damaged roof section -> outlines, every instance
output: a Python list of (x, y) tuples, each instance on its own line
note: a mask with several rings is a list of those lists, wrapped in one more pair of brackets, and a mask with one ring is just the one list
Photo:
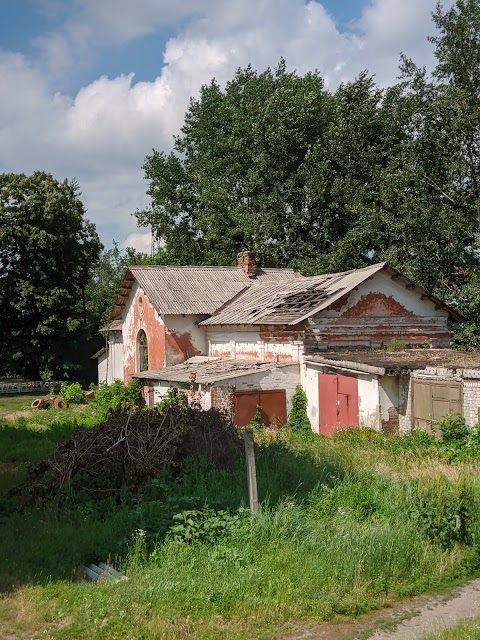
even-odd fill
[(283, 324), (294, 325), (302, 322), (313, 315), (329, 307), (380, 271), (387, 270), (393, 279), (403, 279), (409, 288), (416, 289), (419, 294), (429, 299), (433, 303), (449, 312), (452, 317), (461, 321), (463, 318), (458, 312), (413, 283), (383, 262), (365, 268), (330, 274), (302, 278), (298, 280), (270, 283), (258, 282), (238, 294), (232, 301), (228, 302), (210, 317), (200, 323), (203, 326), (246, 324)]
[(480, 352), (463, 352), (446, 349), (412, 349), (400, 352), (376, 351), (331, 352), (320, 355), (313, 354), (305, 357), (305, 361), (318, 364), (356, 370), (381, 375), (398, 375), (403, 373), (407, 374), (415, 370), (424, 370), (430, 368), (439, 368), (451, 370), (466, 370), (480, 369)]
[(221, 360), (216, 359), (205, 362), (188, 362), (156, 370), (152, 370), (134, 374), (134, 378), (149, 380), (156, 380), (170, 382), (176, 382), (187, 383), (191, 382), (193, 377), (196, 383), (211, 384), (224, 380), (265, 372), (273, 369), (300, 365), (289, 363), (255, 362), (244, 360), (237, 360), (233, 359)]

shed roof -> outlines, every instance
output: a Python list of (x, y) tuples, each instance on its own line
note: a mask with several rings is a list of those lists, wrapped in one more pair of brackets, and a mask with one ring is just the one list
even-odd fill
[(256, 279), (249, 278), (241, 267), (156, 266), (132, 266), (128, 269), (115, 303), (112, 319), (119, 317), (129, 296), (135, 281), (141, 286), (159, 314), (180, 314), (209, 315), (255, 282), (272, 282), (301, 279), (303, 275), (291, 269), (257, 269)]
[(188, 383), (192, 381), (193, 376), (196, 383), (211, 384), (220, 381), (265, 372), (273, 369), (300, 365), (293, 363), (255, 362), (244, 360), (231, 359), (223, 360), (216, 359), (205, 362), (188, 362), (159, 369), (141, 372), (133, 375), (134, 378), (159, 381)]
[(380, 375), (408, 373), (415, 370), (424, 370), (428, 367), (452, 369), (480, 369), (480, 352), (464, 352), (447, 349), (410, 349), (401, 352), (375, 351), (333, 352), (305, 355), (306, 362), (352, 369), (374, 373)]

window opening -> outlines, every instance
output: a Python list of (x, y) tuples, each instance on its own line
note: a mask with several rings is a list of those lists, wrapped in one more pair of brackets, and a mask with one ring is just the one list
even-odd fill
[(137, 340), (138, 344), (139, 370), (140, 372), (147, 371), (149, 367), (148, 354), (148, 343), (146, 334), (144, 330), (140, 330)]

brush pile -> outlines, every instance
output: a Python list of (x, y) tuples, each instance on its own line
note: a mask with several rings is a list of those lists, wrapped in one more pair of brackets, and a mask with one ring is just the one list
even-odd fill
[(138, 491), (149, 479), (154, 478), (165, 468), (180, 466), (185, 459), (191, 457), (208, 457), (216, 466), (228, 468), (236, 465), (242, 450), (240, 437), (233, 423), (224, 415), (216, 410), (203, 411), (190, 407), (171, 406), (163, 413), (153, 410), (143, 410), (113, 413), (105, 422), (94, 427), (80, 429), (73, 438), (57, 448), (49, 458), (30, 469), (24, 484), (12, 492), (23, 506), (31, 505), (40, 506), (52, 500), (60, 501), (79, 492), (87, 499), (100, 500), (109, 497), (117, 498), (121, 489), (125, 488), (133, 492)]

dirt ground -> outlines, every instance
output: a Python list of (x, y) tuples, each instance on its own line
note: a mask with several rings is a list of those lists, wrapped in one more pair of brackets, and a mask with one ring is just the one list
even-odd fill
[(459, 588), (440, 595), (430, 596), (418, 596), (408, 601), (398, 603), (389, 608), (374, 612), (351, 621), (341, 621), (337, 623), (324, 623), (298, 628), (294, 633), (287, 636), (283, 640), (404, 640), (421, 639), (427, 634), (451, 627), (480, 613), (480, 579), (476, 579)]

